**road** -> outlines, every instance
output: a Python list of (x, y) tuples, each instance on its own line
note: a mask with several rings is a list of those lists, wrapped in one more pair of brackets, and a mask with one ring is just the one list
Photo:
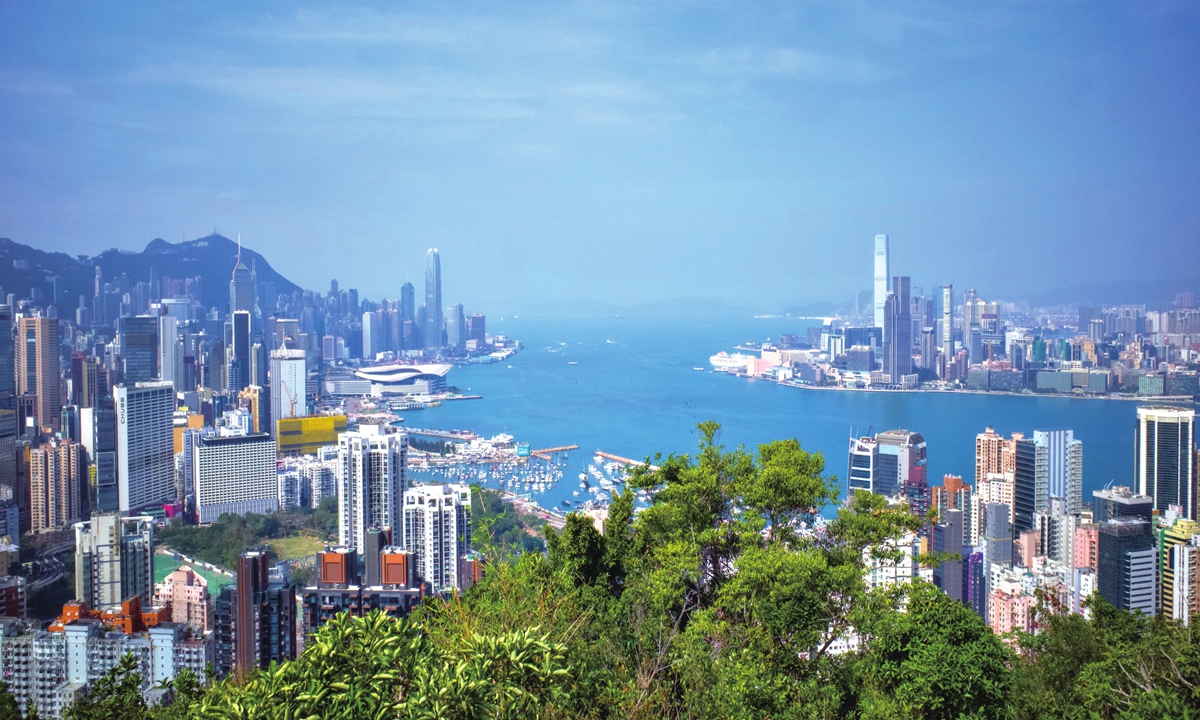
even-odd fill
[(62, 562), (57, 556), (74, 549), (74, 541), (61, 543), (44, 548), (35, 555), (34, 562), (40, 573), (38, 577), (30, 582), (27, 587), (27, 592), (30, 596), (35, 592), (52, 584), (62, 578), (65, 568)]

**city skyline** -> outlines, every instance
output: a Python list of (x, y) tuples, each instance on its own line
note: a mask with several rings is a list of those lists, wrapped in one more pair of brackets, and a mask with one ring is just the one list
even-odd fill
[[(845, 297), (870, 285), (857, 269), (870, 252), (860, 240), (887, 232), (899, 258), (891, 270), (922, 286), (949, 282), (994, 296), (1066, 285), (1171, 278), (1200, 261), (1197, 150), (1187, 139), (1200, 103), (1186, 68), (1197, 65), (1196, 13), (1185, 6), (1125, 6), (1098, 13), (1080, 7), (970, 8), (938, 3), (886, 10), (818, 6), (794, 10), (609, 7), (384, 11), (316, 6), (298, 13), (245, 14), (239, 7), (151, 14), (65, 7), (51, 26), (35, 7), (12, 7), (0, 32), (11, 52), (0, 63), (0, 157), (20, 181), (0, 184), (0, 237), (75, 254), (114, 246), (133, 251), (158, 236), (177, 242), (219, 229), (278, 259), (280, 271), (307, 288), (357, 274), (364, 295), (389, 295), (395, 278), (416, 278), (421, 268), (402, 259), (433, 245), (457, 259), (452, 295), (473, 307), (532, 298), (617, 298), (631, 304), (704, 294), (729, 304), (751, 296), (770, 308)], [(1174, 261), (1163, 264), (1135, 247), (1154, 247)]]

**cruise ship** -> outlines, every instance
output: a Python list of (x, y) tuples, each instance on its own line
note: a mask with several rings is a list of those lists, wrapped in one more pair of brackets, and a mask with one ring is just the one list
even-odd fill
[(747, 361), (752, 359), (753, 356), (737, 353), (731, 355), (725, 352), (721, 352), (710, 357), (710, 363), (718, 370), (726, 371), (734, 369), (745, 369)]

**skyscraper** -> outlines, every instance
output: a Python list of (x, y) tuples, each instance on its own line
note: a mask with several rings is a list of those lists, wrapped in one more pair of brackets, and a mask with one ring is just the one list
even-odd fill
[(1068, 514), (1076, 515), (1083, 511), (1082, 491), (1083, 473), (1083, 446), (1081, 441), (1074, 439), (1072, 430), (1036, 431), (1032, 434), (1036, 449), (1036, 472), (1037, 473), (1035, 511), (1046, 512), (1049, 498), (1061, 498), (1066, 502)]
[[(990, 595), (992, 587), (991, 579), (994, 565), (1011, 567), (1013, 559), (1013, 529), (1010, 522), (1011, 510), (1005, 503), (986, 503), (983, 512), (983, 552), (984, 598)], [(983, 617), (988, 617), (985, 611)]]
[(1164, 514), (1172, 504), (1182, 506), (1185, 518), (1197, 520), (1195, 490), (1195, 410), (1190, 408), (1142, 406), (1137, 409), (1137, 426), (1135, 434), (1135, 466), (1136, 488), (1139, 494), (1151, 496), (1154, 500), (1154, 508)]
[(149, 382), (156, 378), (158, 330), (158, 319), (150, 316), (121, 317), (117, 322), (119, 341), (119, 353), (123, 362), (123, 378), (126, 383)]
[(154, 572), (154, 520), (148, 516), (126, 517), (114, 514), (93, 514), (91, 520), (74, 524), (76, 539), (75, 576), (76, 598), (87, 602), (91, 608), (103, 610), (120, 605), (123, 600), (133, 596), (139, 596), (144, 606), (149, 606), (152, 599)]
[(363, 349), (362, 354), (364, 360), (374, 360), (378, 352), (380, 352), (380, 333), (382, 329), (379, 325), (378, 318), (374, 312), (365, 312), (362, 316), (362, 345)]
[(963, 578), (962, 574), (963, 564), (961, 559), (963, 546), (963, 510), (952, 509), (943, 511), (943, 522), (933, 526), (933, 552), (960, 556), (959, 558), (947, 560), (934, 568), (933, 577), (934, 584), (953, 599), (963, 601)]
[(401, 320), (415, 320), (416, 316), (415, 291), (414, 287), (411, 282), (406, 282), (401, 286), (400, 311)]
[(291, 584), (286, 561), (270, 567), (266, 552), (250, 551), (239, 556), (235, 576), (235, 588), (232, 600), (233, 666), (240, 674), (257, 668), (266, 669), (273, 660), (278, 663), (296, 658), (296, 588)]
[(19, 319), (15, 348), (16, 384), (17, 394), (34, 394), (37, 398), (37, 418), (40, 426), (58, 429), (61, 406), (60, 387), (58, 323), (57, 318), (39, 317), (23, 317)]
[(889, 253), (889, 240), (886, 234), (875, 235), (874, 270), (874, 327), (885, 328), (885, 306), (889, 289), (890, 276)]
[(251, 315), (249, 311), (238, 310), (232, 314), (231, 325), (231, 342), (229, 350), (229, 361), (227, 367), (227, 390), (231, 392), (238, 392), (250, 384), (251, 366), (250, 360), (251, 354)]
[(169, 314), (158, 317), (159, 327), (159, 360), (160, 376), (163, 381), (171, 382), (176, 392), (180, 392), (187, 389), (184, 383), (183, 363), (184, 349), (179, 333), (179, 327), (178, 320)]
[(948, 284), (939, 288), (940, 302), (940, 318), (939, 322), (941, 350), (948, 364), (954, 356), (953, 327), (953, 316), (954, 306), (952, 285)]
[(437, 248), (430, 248), (427, 254), (427, 263), (425, 281), (425, 303), (426, 313), (424, 334), (426, 354), (432, 356), (437, 356), (442, 346), (442, 300), (440, 258)]
[(253, 276), (251, 270), (242, 262), (240, 256), (241, 252), (239, 240), (239, 254), (233, 270), (230, 285), (230, 305), (229, 309), (231, 313), (242, 311), (252, 314), (255, 304), (255, 292)]
[(306, 371), (305, 354), (303, 350), (289, 350), (286, 344), (271, 352), (270, 391), (271, 410), (270, 423), (270, 432), (273, 437), (276, 433), (276, 423), (282, 419), (307, 416)]
[(412, 487), (404, 495), (404, 547), (413, 557), (417, 576), (429, 586), (432, 592), (437, 593), (466, 588), (460, 569), (460, 560), (470, 552), (471, 542), (470, 490), (466, 484), (444, 484)]
[(1113, 519), (1098, 524), (1098, 549), (1097, 590), (1104, 599), (1119, 609), (1130, 611), (1139, 611), (1152, 616), (1156, 611), (1156, 551), (1150, 522), (1142, 519), (1125, 517)]
[(407, 434), (401, 433), (389, 433), (383, 425), (360, 425), (358, 431), (338, 434), (339, 544), (354, 548), (360, 553), (365, 552), (366, 531), (373, 527), (390, 527), (395, 534), (400, 531), (402, 519), (401, 508), (407, 483), (405, 468), (408, 444)]
[(463, 310), (463, 305), (455, 303), (448, 308), (448, 315), (446, 321), (447, 346), (456, 349), (462, 349), (465, 344), (467, 337), (465, 316)]
[(910, 288), (910, 277), (898, 276), (892, 279), (893, 288), (885, 303), (884, 348), (884, 373), (890, 375), (892, 383), (899, 383), (902, 376), (912, 374), (912, 322)]
[(126, 513), (175, 501), (173, 426), (173, 418), (175, 407), (175, 393), (170, 383), (152, 382), (119, 385), (114, 388), (117, 422), (118, 491), (120, 512)]

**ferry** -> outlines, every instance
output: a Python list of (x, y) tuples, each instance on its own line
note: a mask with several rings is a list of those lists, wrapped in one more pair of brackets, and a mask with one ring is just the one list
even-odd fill
[(569, 366), (573, 366), (578, 365), (578, 362), (574, 361), (569, 361), (568, 364)]
[(724, 351), (710, 357), (710, 363), (718, 370), (726, 371), (745, 368), (748, 361), (754, 358), (752, 356), (739, 353), (729, 354)]

